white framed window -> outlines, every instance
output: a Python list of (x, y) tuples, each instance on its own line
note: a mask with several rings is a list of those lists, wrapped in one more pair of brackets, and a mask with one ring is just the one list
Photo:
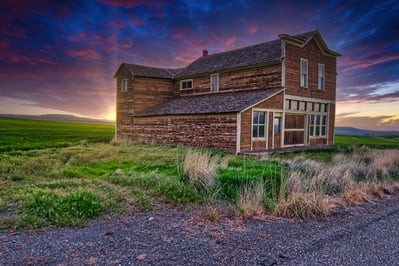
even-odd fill
[(193, 88), (193, 79), (188, 79), (186, 80), (181, 80), (180, 83), (180, 90), (188, 90)]
[(265, 136), (265, 118), (266, 114), (265, 112), (261, 112), (255, 111), (253, 112), (252, 131), (252, 137), (255, 138), (264, 138)]
[(218, 92), (219, 90), (219, 74), (211, 74), (210, 81), (211, 92)]
[(128, 90), (128, 79), (126, 78), (124, 79), (122, 79), (120, 83), (120, 86), (121, 92), (127, 92)]
[(323, 64), (318, 64), (318, 90), (319, 90), (323, 91), (325, 88), (325, 65)]
[(310, 114), (309, 117), (309, 136), (312, 137), (322, 137), (326, 136), (327, 124), (327, 116), (325, 115), (320, 115)]
[(305, 59), (301, 58), (300, 61), (300, 87), (307, 88), (308, 88), (308, 61)]

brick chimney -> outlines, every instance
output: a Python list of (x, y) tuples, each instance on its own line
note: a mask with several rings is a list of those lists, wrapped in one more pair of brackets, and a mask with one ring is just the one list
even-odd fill
[(203, 56), (208, 56), (208, 50), (205, 50), (204, 48), (203, 52)]

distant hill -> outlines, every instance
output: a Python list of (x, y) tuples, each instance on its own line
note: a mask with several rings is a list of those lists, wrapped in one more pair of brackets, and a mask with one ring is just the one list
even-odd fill
[(370, 130), (360, 129), (352, 127), (335, 127), (335, 135), (362, 135), (379, 136), (398, 135), (399, 137), (399, 131), (384, 131)]
[(116, 122), (114, 121), (102, 119), (95, 119), (83, 117), (79, 117), (71, 115), (54, 114), (36, 115), (28, 115), (6, 114), (0, 114), (0, 117), (14, 118), (18, 118), (36, 120), (56, 121), (73, 122), (95, 123), (104, 124), (113, 124)]

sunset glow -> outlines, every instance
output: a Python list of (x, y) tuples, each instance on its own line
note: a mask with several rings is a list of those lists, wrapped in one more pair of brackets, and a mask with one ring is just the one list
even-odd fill
[(211, 54), (276, 39), (280, 33), (295, 34), (318, 29), (330, 48), (344, 55), (338, 59), (337, 94), (337, 126), (350, 126), (368, 129), (399, 130), (399, 46), (397, 24), (399, 1), (371, 1), (364, 2), (330, 1), (271, 2), (267, 1), (168, 1), (160, 0), (150, 1), (138, 0), (134, 1), (112, 0), (80, 1), (79, 5), (66, 2), (42, 1), (18, 1), (4, 0), (0, 12), (0, 114), (68, 114), (101, 119), (115, 119), (115, 82), (112, 77), (120, 64), (124, 62), (169, 68), (184, 67), (201, 55), (204, 48)]

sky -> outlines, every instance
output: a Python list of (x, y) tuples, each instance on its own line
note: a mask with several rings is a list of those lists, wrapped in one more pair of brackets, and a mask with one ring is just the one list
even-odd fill
[(337, 95), (337, 110), (336, 125), (381, 130), (399, 130), (399, 1), (265, 1), (236, 0), (224, 1), (110, 0), (79, 1), (47, 0), (1, 0), (0, 9), (0, 114), (70, 114), (95, 118), (115, 119), (115, 81), (112, 76), (122, 62), (169, 68), (183, 67), (202, 55), (202, 49), (208, 49), (210, 54), (276, 39), (281, 32), (293, 35), (314, 30), (319, 30), (330, 49), (337, 51), (344, 56), (338, 58)]

